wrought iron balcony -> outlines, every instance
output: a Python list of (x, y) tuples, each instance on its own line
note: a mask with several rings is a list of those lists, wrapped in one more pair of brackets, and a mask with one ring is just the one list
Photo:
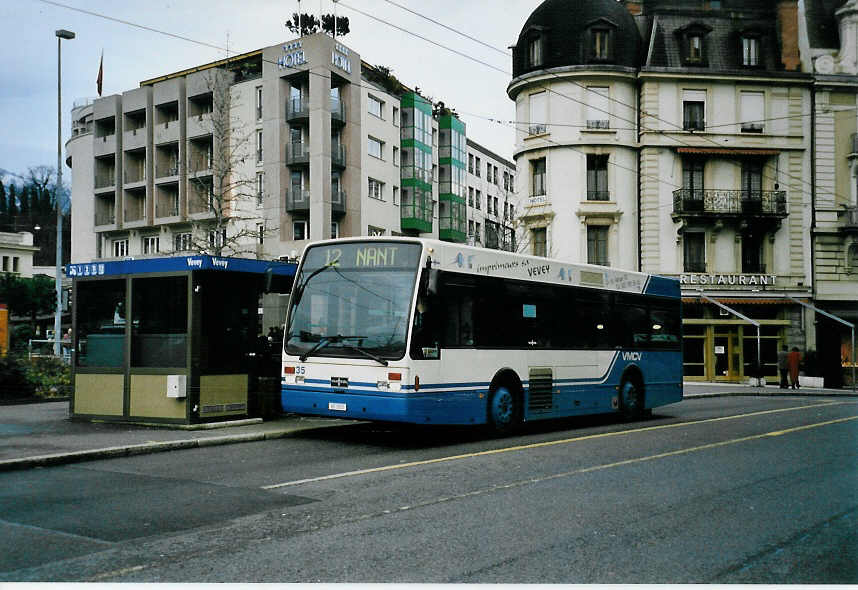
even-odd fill
[(331, 152), (332, 166), (343, 168), (347, 167), (346, 166), (346, 151), (345, 146), (332, 143), (331, 148)]
[(309, 165), (309, 144), (306, 142), (293, 142), (291, 143), (287, 143), (286, 160), (287, 165)]
[(344, 191), (332, 189), (331, 194), (331, 205), (333, 214), (345, 214), (346, 193)]
[(749, 216), (781, 218), (787, 216), (786, 199), (786, 191), (757, 191), (706, 189), (680, 189), (673, 192), (674, 201), (673, 214), (677, 216)]

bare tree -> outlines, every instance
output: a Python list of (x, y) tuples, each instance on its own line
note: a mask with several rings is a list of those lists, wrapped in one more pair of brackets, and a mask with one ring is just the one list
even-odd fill
[(224, 68), (213, 68), (205, 73), (205, 85), (209, 92), (198, 100), (195, 107), (201, 111), (200, 121), (211, 135), (190, 140), (188, 163), (189, 195), (188, 199), (189, 213), (195, 220), (189, 246), (192, 251), (219, 256), (257, 254), (262, 235), (274, 232), (275, 228), (259, 229), (265, 218), (257, 213), (257, 200), (261, 198), (256, 183), (256, 175), (247, 170), (248, 164), (262, 159), (261, 146), (255, 146), (255, 134), (236, 113), (240, 110), (241, 102), (233, 83), (236, 73)]

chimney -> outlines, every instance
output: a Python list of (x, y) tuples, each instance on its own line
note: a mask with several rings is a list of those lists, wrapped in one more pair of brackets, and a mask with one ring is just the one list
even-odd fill
[(642, 12), (642, 8), (643, 0), (621, 0), (624, 5), (629, 12), (633, 16), (639, 16)]
[(777, 4), (777, 18), (778, 36), (780, 44), (782, 64), (785, 70), (792, 71), (796, 71), (800, 69), (801, 64), (799, 50), (798, 15), (798, 0), (779, 0)]

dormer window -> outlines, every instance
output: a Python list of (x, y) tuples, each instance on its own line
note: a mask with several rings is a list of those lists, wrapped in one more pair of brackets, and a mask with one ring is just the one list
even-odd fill
[(594, 29), (592, 33), (593, 41), (593, 58), (597, 60), (607, 60), (609, 57), (609, 31), (604, 29)]
[(692, 24), (685, 28), (677, 31), (677, 35), (683, 64), (694, 67), (706, 67), (708, 63), (706, 51), (706, 37), (711, 29), (705, 25), (699, 24)]
[(530, 39), (528, 43), (528, 67), (535, 67), (543, 65), (543, 53), (542, 40), (541, 36), (537, 36)]
[(741, 66), (753, 68), (761, 66), (761, 57), (760, 53), (761, 41), (759, 36), (750, 34), (743, 34), (740, 39), (740, 49), (741, 53), (740, 62)]
[(617, 27), (614, 23), (606, 19), (598, 19), (588, 24), (588, 34), (585, 41), (587, 43), (586, 52), (586, 57), (590, 63), (599, 63), (612, 62), (614, 59), (615, 50), (614, 46), (615, 42), (615, 31)]

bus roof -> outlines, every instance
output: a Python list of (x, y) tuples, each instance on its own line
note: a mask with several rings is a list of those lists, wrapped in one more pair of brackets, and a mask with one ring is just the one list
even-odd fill
[(354, 242), (402, 242), (423, 244), (427, 255), (432, 261), (432, 268), (444, 271), (554, 284), (558, 284), (679, 298), (681, 293), (678, 279), (595, 265), (570, 262), (424, 238), (376, 236), (367, 237), (341, 238), (310, 243), (307, 248), (317, 245)]

